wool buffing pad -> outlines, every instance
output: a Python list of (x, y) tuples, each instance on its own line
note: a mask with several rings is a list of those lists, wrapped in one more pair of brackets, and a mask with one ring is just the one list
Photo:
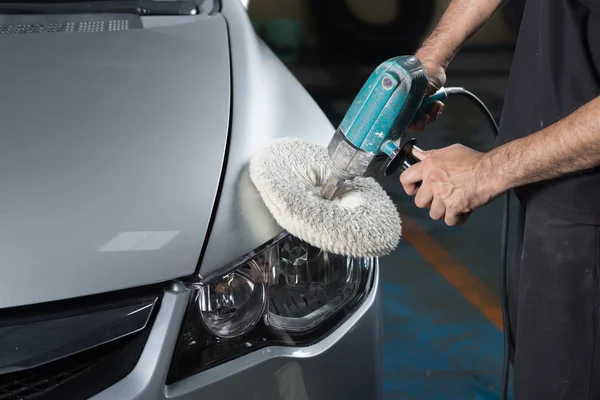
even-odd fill
[(329, 156), (326, 148), (307, 141), (295, 138), (284, 138), (272, 141), (258, 152), (252, 159), (249, 167), (250, 177), (265, 204), (279, 225), (293, 235), (315, 246), (332, 253), (355, 257), (383, 256), (388, 254), (398, 245), (401, 235), (401, 221), (400, 216), (392, 200), (378, 183), (372, 177), (358, 177), (345, 183), (341, 194), (333, 200), (324, 199), (319, 193), (320, 187), (328, 175), (329, 167)]

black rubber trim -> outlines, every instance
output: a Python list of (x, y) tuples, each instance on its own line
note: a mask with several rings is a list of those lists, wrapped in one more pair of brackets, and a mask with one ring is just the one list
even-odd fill
[(100, 306), (111, 303), (117, 303), (123, 301), (150, 296), (155, 296), (162, 297), (165, 285), (164, 283), (155, 284), (92, 295), (40, 303), (0, 309), (0, 327), (5, 321), (22, 318), (25, 314), (29, 320), (43, 319), (47, 319), (50, 314), (77, 315), (82, 309), (91, 307)]
[(145, 331), (132, 338), (120, 343), (121, 348), (108, 357), (95, 367), (87, 371), (83, 374), (51, 391), (46, 395), (35, 400), (86, 400), (115, 384), (127, 376), (135, 367), (140, 357), (147, 342), (151, 329), (146, 329)]
[(0, 321), (0, 327), (0, 361), (0, 375), (29, 370), (39, 366), (48, 364), (134, 334), (144, 330), (148, 324), (158, 298), (157, 296), (148, 296), (118, 303), (110, 303), (93, 308), (87, 307), (79, 310), (77, 314), (52, 314), (43, 319), (32, 320), (26, 316), (17, 320)]
[(229, 23), (226, 18), (223, 18), (227, 31), (229, 60), (230, 72), (229, 76), (230, 82), (230, 97), (229, 102), (230, 106), (229, 115), (229, 121), (223, 159), (223, 163), (215, 196), (213, 203), (212, 210), (207, 226), (204, 242), (201, 248), (194, 274), (190, 277), (198, 277), (202, 278), (200, 271), (201, 266), (210, 238), (219, 207), (219, 204), (222, 193), (224, 182), (226, 178), (227, 166), (229, 159), (232, 135), (233, 110), (234, 106), (233, 79), (233, 73), (232, 56), (230, 42), (231, 35), (229, 27)]
[(160, 302), (153, 311), (146, 327), (141, 332), (42, 366), (10, 374), (0, 375), (0, 398), (27, 400), (85, 400), (108, 388), (124, 378), (134, 369), (143, 351), (160, 307)]

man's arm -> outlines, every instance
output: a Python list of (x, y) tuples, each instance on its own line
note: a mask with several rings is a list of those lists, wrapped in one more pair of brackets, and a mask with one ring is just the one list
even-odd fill
[(531, 135), (509, 142), (490, 151), (482, 159), (482, 173), (492, 179), (501, 191), (505, 191), (519, 186), (550, 179), (591, 168), (600, 165), (600, 97), (597, 97), (561, 120)]
[(448, 6), (439, 22), (429, 37), (425, 40), (420, 48), (415, 55), (422, 61), (436, 63), (445, 69), (448, 65), (454, 56), (460, 49), (494, 14), (507, 0), (452, 0)]
[(505, 192), (513, 188), (578, 172), (600, 165), (600, 97), (597, 97), (561, 120), (528, 136), (511, 141), (495, 148), (487, 153), (479, 152), (458, 144), (437, 150), (423, 151), (415, 148), (413, 153), (420, 161), (401, 173), (400, 180), (407, 194), (415, 196), (415, 204), (421, 208), (430, 208), (430, 215), (432, 219), (444, 218), (448, 226), (463, 223), (473, 210), (484, 205)]
[[(427, 94), (430, 95), (434, 93), (446, 84), (446, 69), (454, 56), (468, 39), (472, 36), (487, 22), (506, 0), (452, 0), (445, 11), (436, 27), (414, 55), (424, 64), (429, 80)], [(429, 123), (435, 122), (444, 109), (444, 103), (436, 102), (422, 117), (412, 123), (408, 130), (417, 131), (423, 131)]]

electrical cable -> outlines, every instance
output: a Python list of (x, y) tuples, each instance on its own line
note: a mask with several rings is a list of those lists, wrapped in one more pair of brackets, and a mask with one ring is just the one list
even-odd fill
[[(501, 281), (501, 303), (503, 322), (504, 352), (501, 387), (501, 399), (506, 400), (507, 396), (509, 375), (510, 359), (510, 336), (511, 332), (509, 324), (508, 309), (507, 270), (508, 235), (510, 204), (510, 192), (504, 193), (503, 216), (501, 234), (501, 271), (500, 275)], [(499, 133), (499, 128), (493, 115), (482, 101), (472, 93), (463, 88), (447, 88), (446, 92), (448, 96), (462, 96), (469, 99), (481, 110), (492, 127), (496, 139)]]

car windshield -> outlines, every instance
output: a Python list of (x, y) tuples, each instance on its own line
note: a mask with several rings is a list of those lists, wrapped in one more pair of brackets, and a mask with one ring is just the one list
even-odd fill
[(76, 13), (134, 13), (140, 15), (195, 15), (199, 13), (202, 0), (181, 0), (165, 1), (143, 0), (0, 0), (0, 14), (53, 14)]

